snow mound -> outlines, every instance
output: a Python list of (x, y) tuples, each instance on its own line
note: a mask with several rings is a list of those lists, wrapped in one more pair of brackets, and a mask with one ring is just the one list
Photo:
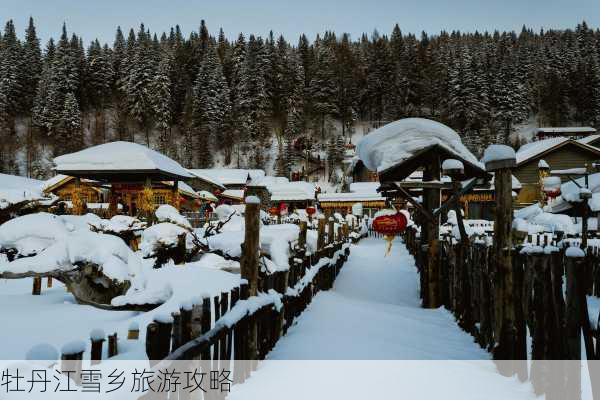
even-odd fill
[(38, 180), (17, 176), (5, 174), (0, 174), (0, 209), (4, 209), (18, 203), (26, 201), (38, 201), (46, 199), (46, 197), (43, 192), (44, 182)]
[(569, 246), (565, 252), (565, 257), (580, 258), (584, 258), (585, 256), (585, 251), (580, 248), (576, 246), (571, 246), (570, 248)]
[(147, 224), (134, 217), (123, 215), (115, 215), (110, 220), (104, 219), (100, 219), (97, 221), (90, 222), (90, 224), (100, 231), (109, 232), (119, 233), (128, 231), (132, 231), (144, 229)]
[(192, 229), (191, 225), (187, 219), (179, 213), (179, 211), (174, 207), (170, 205), (166, 204), (159, 206), (155, 212), (157, 219), (161, 222), (170, 222), (185, 228)]
[(25, 358), (26, 360), (43, 361), (48, 361), (57, 360), (59, 356), (57, 349), (53, 346), (47, 343), (42, 343), (32, 347), (31, 349), (27, 351)]
[(482, 167), (476, 158), (462, 143), (459, 135), (452, 129), (438, 122), (420, 118), (407, 118), (387, 124), (364, 137), (359, 143), (357, 149), (360, 158), (368, 169), (375, 171), (382, 171), (410, 158), (418, 152), (430, 146), (439, 145), (452, 154), (473, 164)]
[(79, 353), (84, 352), (86, 348), (86, 343), (80, 340), (76, 340), (76, 341), (69, 342), (65, 344), (61, 347), (61, 353), (64, 355), (71, 355)]
[(0, 226), (0, 247), (4, 249), (16, 249), (19, 255), (27, 256), (37, 254), (50, 246), (58, 240), (63, 239), (67, 236), (68, 231), (63, 220), (59, 217), (55, 215), (47, 213), (28, 214), (27, 215), (10, 220)]
[(90, 333), (90, 339), (95, 342), (100, 341), (105, 339), (106, 335), (103, 329), (99, 328), (95, 328), (97, 329), (93, 329)]
[(179, 237), (188, 233), (186, 229), (174, 224), (166, 222), (156, 224), (144, 230), (142, 233), (140, 248), (143, 257), (151, 257), (155, 254), (155, 249), (162, 246), (169, 247), (177, 245)]

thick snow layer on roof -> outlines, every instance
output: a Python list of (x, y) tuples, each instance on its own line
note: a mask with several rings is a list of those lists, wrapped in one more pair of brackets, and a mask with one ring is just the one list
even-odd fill
[(259, 182), (265, 175), (264, 170), (252, 169), (241, 169), (219, 168), (213, 169), (197, 169), (193, 170), (193, 174), (200, 174), (203, 176), (207, 176), (218, 181), (223, 185), (246, 185), (249, 176), (252, 182)]
[(351, 183), (349, 187), (349, 191), (353, 193), (369, 193), (373, 194), (378, 193), (377, 190), (380, 186), (380, 182), (354, 182), (356, 183)]
[(189, 172), (196, 177), (200, 179), (211, 183), (221, 188), (221, 189), (225, 189), (225, 187), (223, 183), (217, 178), (213, 175), (210, 174), (205, 171), (207, 170), (197, 169), (188, 169), (188, 173)]
[(526, 144), (520, 147), (516, 153), (516, 161), (518, 164), (528, 160), (544, 152), (553, 147), (561, 144), (570, 140), (569, 138), (563, 137), (556, 137), (558, 138), (553, 138), (536, 141)]
[(217, 202), (218, 200), (218, 198), (211, 193), (207, 191), (199, 191), (198, 194), (200, 199), (213, 202)]
[(589, 144), (594, 141), (598, 139), (600, 139), (600, 134), (593, 134), (595, 135), (590, 135), (586, 137), (577, 140), (577, 141), (584, 144)]
[(539, 129), (538, 127), (538, 132), (549, 133), (567, 133), (596, 132), (596, 129), (592, 127), (540, 127)]
[(44, 199), (43, 189), (44, 181), (37, 180), (23, 177), (5, 174), (0, 174), (0, 209), (3, 209), (15, 204), (25, 201), (36, 201)]
[(121, 141), (116, 141), (95, 146), (73, 153), (57, 157), (54, 160), (57, 171), (123, 171), (134, 170), (161, 171), (166, 173), (189, 178), (194, 177), (188, 171), (175, 161), (162, 154), (142, 145), (136, 143)]
[(549, 169), (550, 167), (548, 163), (545, 160), (541, 159), (540, 159), (538, 163), (538, 168), (542, 168)]
[(293, 201), (314, 200), (315, 196), (315, 186), (313, 183), (302, 181), (297, 181), (274, 185), (268, 187), (271, 194), (271, 201)]
[(259, 185), (264, 186), (268, 189), (273, 186), (275, 186), (289, 183), (289, 179), (285, 177), (275, 176), (265, 176), (255, 181), (257, 182), (252, 182), (253, 185)]
[(220, 196), (237, 199), (242, 200), (244, 197), (244, 190), (239, 190), (230, 189), (223, 191), (220, 195)]
[(439, 145), (458, 158), (463, 159), (475, 165), (481, 166), (476, 158), (462, 143), (459, 135), (452, 129), (438, 122), (420, 118), (407, 118), (387, 124), (364, 137), (359, 143), (357, 149), (360, 158), (368, 169), (375, 171), (383, 171), (411, 157), (416, 153), (430, 146)]
[(349, 202), (353, 201), (358, 202), (365, 201), (383, 201), (386, 199), (377, 193), (323, 193), (318, 195), (318, 200), (321, 202)]
[(515, 159), (516, 157), (514, 149), (510, 146), (498, 144), (492, 144), (485, 149), (484, 154), (482, 161), (484, 163), (495, 161)]

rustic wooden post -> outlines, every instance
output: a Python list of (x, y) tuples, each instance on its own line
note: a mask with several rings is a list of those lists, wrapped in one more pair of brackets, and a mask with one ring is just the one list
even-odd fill
[[(486, 170), (495, 173), (494, 179), (496, 203), (496, 212), (494, 224), (494, 261), (496, 274), (494, 307), (496, 347), (494, 349), (494, 358), (498, 360), (510, 360), (515, 358), (516, 350), (516, 337), (517, 331), (515, 321), (514, 287), (512, 261), (512, 224), (513, 214), (512, 206), (513, 202), (512, 195), (512, 175), (511, 170), (516, 164), (516, 156), (514, 150), (508, 146), (502, 145), (491, 145), (486, 149), (484, 157)], [(514, 371), (499, 371), (504, 374), (513, 375)]]
[(156, 355), (160, 361), (163, 359), (170, 353), (171, 345), (171, 339), (173, 324), (173, 319), (171, 315), (159, 315), (154, 318), (154, 322), (156, 323), (158, 328), (157, 339), (157, 348)]
[(171, 205), (178, 210), (180, 210), (179, 186), (179, 181), (175, 180), (173, 183), (172, 191), (171, 196)]
[(335, 235), (334, 228), (335, 220), (331, 215), (328, 220), (327, 240), (327, 244), (333, 244), (333, 243), (335, 239)]
[(321, 214), (318, 217), (318, 235), (317, 246), (317, 250), (320, 250), (324, 248), (325, 244), (325, 227), (326, 223), (325, 216)]
[(33, 278), (33, 282), (32, 295), (40, 295), (41, 293), (42, 279), (40, 276), (36, 276)]
[(245, 233), (244, 242), (242, 245), (241, 272), (241, 277), (248, 281), (250, 296), (257, 296), (258, 288), (259, 254), (260, 240), (260, 201), (258, 197), (252, 196), (246, 197), (245, 218)]
[(130, 340), (138, 340), (139, 338), (139, 325), (137, 322), (133, 321), (129, 326), (127, 339)]
[(53, 280), (52, 276), (48, 276), (47, 279), (47, 288), (52, 288), (53, 286)]
[[(579, 285), (583, 284), (577, 280), (578, 276), (577, 269), (582, 268), (582, 261), (585, 256), (581, 250), (577, 252), (574, 248), (568, 248), (566, 252), (566, 309), (565, 313), (566, 321), (567, 350), (566, 359), (571, 360), (581, 360), (581, 335), (580, 308)], [(567, 398), (572, 399), (581, 399), (581, 370), (573, 363), (567, 369)]]
[(307, 233), (307, 222), (305, 221), (300, 221), (299, 227), (300, 229), (298, 241), (298, 247), (301, 249), (305, 249), (306, 247)]
[(113, 335), (109, 335), (108, 338), (108, 358), (118, 355), (118, 339), (116, 331)]
[(102, 351), (103, 343), (105, 340), (105, 336), (104, 332), (100, 329), (95, 329), (90, 333), (91, 347), (91, 357), (92, 365), (98, 364), (102, 359)]
[[(425, 297), (424, 302), (424, 306), (428, 308), (438, 308), (441, 304), (440, 295), (440, 262), (439, 255), (440, 251), (439, 244), (439, 215), (431, 220), (427, 220), (425, 228), (425, 238), (427, 242), (427, 258), (424, 270), (428, 293)], [(441, 192), (440, 188), (425, 188), (423, 191), (423, 205), (425, 209), (431, 212), (440, 207), (441, 196)], [(434, 155), (430, 161), (426, 166), (423, 175), (423, 181), (441, 181), (441, 167), (439, 155)]]
[(171, 348), (171, 352), (175, 351), (183, 344), (182, 340), (181, 319), (181, 315), (179, 311), (176, 311), (171, 314), (173, 321), (172, 327)]
[(193, 305), (190, 303), (184, 305), (180, 308), (181, 326), (181, 343), (184, 344), (188, 342), (192, 339), (192, 315)]
[(82, 341), (74, 341), (64, 345), (61, 350), (61, 371), (70, 378), (74, 380), (76, 384), (81, 384), (81, 375), (83, 355), (85, 348), (85, 343)]

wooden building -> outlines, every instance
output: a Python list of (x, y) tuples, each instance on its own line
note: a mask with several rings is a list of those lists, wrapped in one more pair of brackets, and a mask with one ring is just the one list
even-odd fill
[(191, 187), (197, 192), (205, 191), (213, 194), (221, 192), (227, 189), (225, 185), (219, 181), (216, 177), (204, 172), (206, 170), (194, 169), (187, 169), (193, 176), (188, 182)]
[(592, 127), (539, 127), (536, 132), (536, 140), (542, 140), (562, 137), (569, 138), (575, 140), (584, 138), (597, 133), (596, 129)]
[[(516, 154), (517, 167), (513, 169), (513, 173), (522, 184), (522, 188), (517, 199), (518, 205), (526, 205), (539, 201), (541, 196), (540, 185), (540, 172), (539, 165), (541, 160), (544, 160), (551, 170), (562, 170), (574, 168), (580, 168), (595, 161), (600, 160), (600, 149), (585, 143), (580, 140), (575, 140), (564, 137), (542, 140), (529, 143), (521, 147)], [(563, 181), (569, 178), (563, 177)]]
[[(137, 143), (118, 141), (95, 146), (73, 153), (54, 158), (56, 173), (74, 177), (74, 184), (70, 190), (74, 215), (85, 211), (85, 202), (82, 194), (87, 190), (84, 184), (86, 180), (96, 182), (100, 187), (108, 189), (106, 201), (108, 205), (107, 217), (117, 214), (118, 204), (129, 214), (143, 216), (152, 220), (157, 205), (169, 203), (178, 209), (184, 209), (195, 203), (196, 199), (188, 202), (185, 196), (181, 196), (180, 182), (195, 177), (177, 162), (157, 152)], [(191, 198), (197, 196), (191, 188), (183, 186), (183, 193), (187, 192)]]
[(325, 212), (337, 212), (343, 215), (350, 214), (352, 213), (352, 207), (358, 203), (362, 204), (363, 210), (363, 215), (367, 217), (373, 217), (376, 212), (386, 207), (386, 198), (377, 193), (322, 193), (318, 195), (318, 200), (320, 208)]
[[(194, 169), (189, 171), (198, 178), (202, 176), (205, 181), (212, 180), (213, 185), (217, 184), (221, 186), (220, 190), (228, 189), (237, 190), (244, 190), (250, 183), (257, 183), (265, 177), (265, 173), (263, 170), (255, 169), (242, 169), (220, 168), (216, 168), (212, 169)], [(201, 190), (205, 190), (212, 191), (206, 188), (202, 188)], [(194, 181), (192, 178), (192, 185), (194, 185)]]

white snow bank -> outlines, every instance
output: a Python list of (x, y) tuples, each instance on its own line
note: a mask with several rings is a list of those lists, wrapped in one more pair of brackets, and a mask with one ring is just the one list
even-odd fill
[(5, 174), (0, 174), (0, 209), (4, 209), (12, 205), (25, 201), (38, 201), (46, 199), (46, 197), (43, 192), (44, 181), (37, 180), (23, 177)]
[(585, 252), (579, 247), (575, 246), (571, 246), (566, 249), (565, 254), (566, 257), (579, 258), (584, 258), (585, 256)]
[(170, 174), (183, 177), (193, 178), (194, 176), (178, 163), (162, 154), (142, 145), (136, 143), (121, 141), (116, 141), (95, 146), (73, 153), (60, 156), (55, 158), (56, 170), (65, 173), (72, 171), (98, 170), (103, 171), (115, 170), (126, 171), (161, 171)]
[(129, 216), (123, 215), (114, 215), (110, 220), (104, 219), (100, 219), (93, 221), (88, 222), (100, 231), (111, 232), (119, 233), (129, 231), (135, 231), (144, 229), (146, 227), (146, 223), (141, 221), (137, 218)]
[(452, 154), (473, 164), (483, 168), (476, 158), (462, 143), (459, 135), (452, 129), (438, 122), (420, 118), (407, 118), (386, 125), (370, 133), (359, 142), (357, 149), (360, 158), (368, 169), (375, 171), (382, 171), (410, 158), (416, 153), (431, 146), (439, 145)]

